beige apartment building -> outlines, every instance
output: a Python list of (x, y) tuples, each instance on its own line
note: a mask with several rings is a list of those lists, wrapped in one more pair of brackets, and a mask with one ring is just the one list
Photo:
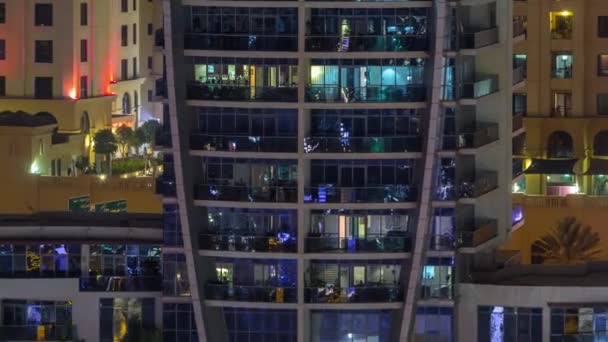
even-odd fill
[[(155, 33), (161, 29), (162, 18), (158, 0), (6, 0), (0, 2), (0, 112), (11, 115), (12, 119), (3, 121), (3, 131), (19, 125), (27, 126), (44, 120), (52, 129), (43, 136), (32, 135), (32, 141), (39, 141), (40, 157), (24, 158), (17, 157), (31, 152), (8, 135), (5, 140), (10, 147), (0, 154), (9, 166), (2, 171), (19, 174), (35, 169), (42, 174), (62, 176), (74, 169), (74, 161), (82, 154), (94, 162), (92, 138), (96, 131), (121, 125), (137, 126), (139, 122), (160, 118), (156, 103), (151, 102), (154, 94), (155, 76), (162, 75), (162, 55), (155, 55)], [(24, 115), (43, 115), (43, 120), (13, 120)], [(50, 144), (45, 144), (49, 132), (53, 135)]]

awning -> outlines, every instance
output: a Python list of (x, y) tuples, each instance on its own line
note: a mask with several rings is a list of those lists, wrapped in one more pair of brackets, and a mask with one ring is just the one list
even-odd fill
[(524, 172), (524, 174), (574, 174), (574, 166), (579, 159), (532, 159), (532, 163)]
[(590, 158), (589, 162), (589, 166), (587, 170), (582, 174), (586, 175), (608, 175), (608, 159)]

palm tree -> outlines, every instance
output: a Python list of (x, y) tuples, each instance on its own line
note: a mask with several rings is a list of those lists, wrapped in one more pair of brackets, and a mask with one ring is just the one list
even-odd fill
[(600, 239), (598, 232), (592, 232), (591, 227), (587, 225), (585, 226), (574, 217), (567, 217), (558, 222), (557, 226), (553, 227), (550, 232), (534, 243), (533, 248), (536, 252), (544, 261), (544, 263), (557, 264), (570, 264), (583, 263), (591, 261), (600, 253), (599, 245)]

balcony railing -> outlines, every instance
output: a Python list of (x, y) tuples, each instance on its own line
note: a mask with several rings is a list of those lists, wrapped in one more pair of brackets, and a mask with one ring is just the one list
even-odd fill
[(524, 81), (526, 79), (527, 69), (526, 71), (526, 66), (520, 66), (513, 69), (513, 85), (517, 84)]
[(347, 37), (337, 36), (306, 36), (306, 51), (311, 52), (388, 52), (423, 51), (427, 50), (429, 45), (427, 36), (423, 35), (422, 36), (416, 35), (411, 36), (395, 35), (391, 36), (372, 35), (368, 36), (351, 36)]
[(230, 201), (251, 202), (286, 202), (293, 203), (297, 202), (297, 188), (295, 185), (291, 186), (258, 186), (236, 185), (222, 185), (207, 184), (203, 185), (196, 185), (194, 191), (194, 198), (198, 200)]
[(471, 133), (459, 133), (458, 146), (460, 148), (477, 148), (498, 140), (499, 138), (499, 126), (496, 124), (486, 124), (485, 127), (480, 128)]
[(461, 48), (466, 49), (475, 49), (480, 48), (494, 44), (498, 43), (498, 27), (487, 29), (482, 31), (466, 33), (463, 33), (461, 37)]
[(249, 101), (272, 102), (297, 102), (298, 98), (297, 93), (297, 87), (293, 86), (277, 87), (257, 87), (241, 86), (234, 84), (221, 84), (217, 83), (213, 84), (189, 83), (187, 90), (187, 97), (191, 100), (206, 100), (229, 101)]
[(310, 236), (306, 238), (306, 252), (332, 252), (363, 253), (367, 252), (380, 253), (410, 252), (412, 243), (411, 238), (408, 233), (403, 232), (409, 236), (368, 236), (364, 238), (346, 238), (328, 235), (318, 236)]
[(422, 102), (426, 100), (426, 88), (424, 85), (392, 86), (345, 87), (337, 86), (323, 86), (309, 85), (306, 89), (306, 102), (333, 102), (346, 103), (369, 102)]
[(515, 131), (519, 130), (519, 129), (523, 128), (523, 122), (524, 114), (514, 114), (512, 118), (512, 130)]
[(445, 299), (449, 300), (454, 298), (454, 289), (453, 284), (449, 283), (444, 283), (440, 284), (421, 284), (421, 291), (420, 298), (424, 300), (435, 299), (442, 300), (440, 299)]
[(80, 291), (91, 292), (158, 292), (162, 291), (162, 276), (93, 276), (89, 277), (80, 277)]
[(435, 234), (430, 236), (430, 249), (435, 251), (444, 250), (453, 250), (455, 246), (455, 239), (453, 234)]
[(496, 236), (498, 231), (497, 221), (492, 219), (485, 219), (481, 220), (471, 220), (464, 224), (458, 226), (463, 228), (460, 231), (457, 227), (456, 239), (456, 247), (476, 247)]
[(348, 137), (344, 138), (336, 137), (307, 137), (304, 139), (305, 153), (389, 153), (420, 152), (422, 149), (422, 140), (420, 136), (395, 136), (393, 137)]
[(476, 77), (479, 81), (469, 82), (464, 82), (462, 85), (462, 91), (461, 98), (474, 99), (478, 98), (497, 92), (498, 90), (498, 75), (481, 75)]
[(526, 33), (525, 22), (522, 20), (515, 20), (517, 21), (513, 21), (513, 37), (516, 37)]
[(524, 170), (524, 166), (523, 159), (518, 158), (514, 158), (512, 161), (512, 177), (515, 178), (523, 174)]
[(497, 172), (489, 171), (483, 171), (476, 174), (473, 180), (461, 181), (458, 191), (459, 195), (459, 198), (476, 198), (497, 188), (498, 184), (498, 177)]
[(205, 299), (210, 300), (239, 301), (250, 302), (283, 303), (297, 303), (297, 287), (287, 287), (255, 286), (251, 286), (211, 283), (207, 283), (205, 286)]
[(366, 286), (353, 286), (348, 288), (328, 287), (306, 287), (304, 290), (305, 303), (369, 303), (392, 302), (398, 302), (403, 300), (403, 291), (401, 287), (397, 285), (391, 286)]
[(239, 34), (218, 34), (196, 33), (187, 33), (185, 36), (184, 49), (214, 50), (251, 51), (297, 51), (298, 45), (298, 39), (297, 35), (287, 35), (275, 36), (261, 35)]
[(234, 251), (245, 252), (265, 252), (288, 253), (295, 253), (297, 250), (297, 243), (295, 238), (290, 236), (247, 236), (231, 234), (199, 234), (199, 247), (204, 250)]
[(198, 133), (193, 133), (190, 137), (190, 148), (195, 150), (218, 151), (241, 152), (270, 152), (297, 153), (297, 137), (288, 137), (248, 136), (226, 135), (213, 135)]
[(368, 187), (348, 187), (318, 186), (305, 188), (304, 203), (391, 203), (416, 201), (417, 197), (417, 193), (415, 188), (408, 185), (386, 185), (388, 186)]
[(163, 176), (162, 175), (156, 179), (156, 189), (155, 193), (158, 195), (161, 195), (165, 197), (176, 197), (176, 184), (174, 180), (167, 179)]
[(38, 325), (0, 325), (0, 341), (71, 341), (73, 337), (73, 333), (76, 329), (73, 325), (53, 324), (40, 324)]

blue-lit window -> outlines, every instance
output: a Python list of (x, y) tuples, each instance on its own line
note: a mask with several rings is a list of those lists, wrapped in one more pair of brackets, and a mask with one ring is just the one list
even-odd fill
[(450, 342), (454, 341), (453, 320), (454, 317), (453, 308), (425, 307), (418, 307), (416, 312), (415, 331), (415, 341), (428, 342), (439, 341)]
[(533, 342), (542, 340), (542, 308), (536, 308), (510, 307), (496, 306), (478, 306), (478, 342), (504, 342), (508, 341), (519, 342)]
[(343, 187), (360, 187), (373, 186), (392, 185), (399, 184), (408, 185), (413, 182), (415, 164), (415, 160), (402, 159), (404, 160), (311, 160), (311, 185), (316, 186), (322, 184), (330, 184)]
[(436, 181), (436, 186), (434, 196), (436, 200), (440, 200), (444, 201), (449, 200), (456, 200), (455, 174), (456, 164), (455, 158), (441, 158), (439, 161), (439, 168), (437, 172)]
[[(6, 299), (0, 302), (0, 306), (1, 310), (0, 315), (2, 319), (0, 322), (3, 340), (29, 340), (33, 341), (37, 340), (37, 333), (42, 326), (45, 330), (45, 333), (48, 340), (71, 340), (73, 336), (72, 333), (72, 303), (69, 301), (39, 301)], [(53, 327), (49, 330), (45, 327)]]
[(433, 213), (432, 224), (432, 233), (430, 237), (430, 250), (454, 250), (454, 244), (455, 223), (454, 218), (454, 209), (450, 208), (435, 208)]
[(228, 342), (261, 341), (269, 341), (292, 342), (297, 341), (297, 314), (295, 310), (264, 310), (250, 309), (224, 308), (224, 315), (229, 337)]
[(454, 259), (453, 258), (428, 258), (422, 272), (421, 285), (421, 299), (453, 299)]
[(22, 245), (14, 245), (6, 244), (0, 246), (0, 277), (10, 278), (45, 277), (76, 277), (81, 274), (80, 253), (80, 245), (56, 244)]
[(195, 320), (192, 304), (163, 303), (163, 342), (198, 342), (198, 338)]
[(163, 253), (163, 295), (168, 296), (190, 296), (190, 290), (186, 262), (184, 254), (171, 254)]
[(312, 342), (353, 342), (357, 341), (374, 342), (388, 342), (391, 334), (391, 324), (393, 320), (393, 312), (386, 310), (373, 310), (342, 311), (336, 310), (334, 311), (313, 311), (311, 314), (311, 329), (310, 333)]
[(179, 247), (184, 245), (183, 244), (179, 208), (177, 204), (167, 204), (163, 206), (163, 230), (164, 244), (168, 246), (175, 246)]

